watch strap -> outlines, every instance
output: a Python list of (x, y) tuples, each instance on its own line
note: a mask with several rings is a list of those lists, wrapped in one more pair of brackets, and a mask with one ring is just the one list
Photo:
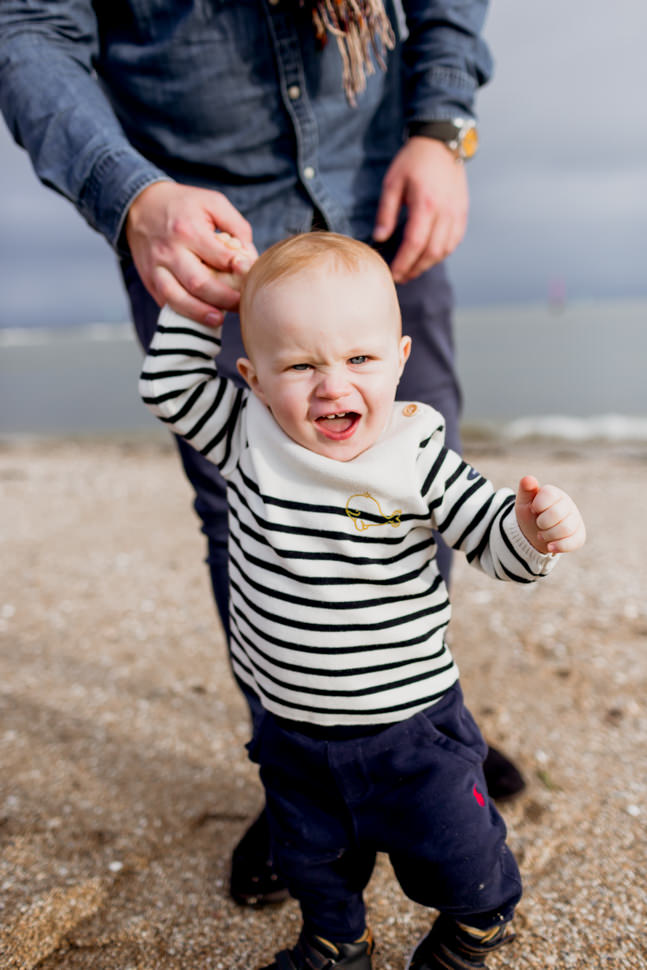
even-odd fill
[(408, 129), (409, 136), (420, 136), (434, 139), (449, 143), (457, 140), (460, 130), (456, 123), (450, 120), (441, 120), (437, 121), (421, 121), (409, 123)]
[(416, 121), (409, 124), (408, 129), (409, 137), (420, 136), (440, 141), (450, 150), (457, 160), (466, 161), (473, 157), (478, 147), (478, 135), (475, 123), (472, 118), (465, 119), (459, 118), (433, 121)]

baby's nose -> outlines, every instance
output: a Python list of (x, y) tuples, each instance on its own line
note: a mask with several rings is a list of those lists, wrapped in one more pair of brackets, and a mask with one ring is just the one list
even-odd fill
[(321, 374), (317, 387), (317, 396), (334, 399), (341, 397), (349, 391), (349, 381), (344, 373), (334, 369)]

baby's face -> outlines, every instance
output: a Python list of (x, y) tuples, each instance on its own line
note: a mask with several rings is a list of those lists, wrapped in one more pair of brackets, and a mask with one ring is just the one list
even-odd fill
[(245, 327), (249, 359), (239, 360), (239, 369), (256, 395), (265, 403), (284, 432), (302, 446), (318, 454), (340, 461), (351, 460), (375, 443), (389, 419), (398, 381), (409, 353), (410, 338), (401, 337), (396, 295), (389, 280), (370, 264), (355, 273), (324, 264), (317, 264), (302, 273), (271, 284), (255, 295)]

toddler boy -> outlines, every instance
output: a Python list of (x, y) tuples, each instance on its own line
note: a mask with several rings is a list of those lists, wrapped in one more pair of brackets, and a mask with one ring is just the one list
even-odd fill
[(551, 571), (557, 553), (574, 550), (584, 542), (584, 526), (574, 502), (561, 490), (524, 476), (516, 492), (495, 488), (458, 455), (444, 447), (442, 416), (426, 405), (394, 400), (411, 345), (402, 333), (397, 299), (388, 266), (366, 245), (331, 233), (312, 233), (285, 240), (264, 253), (245, 277), (239, 310), (246, 354), (237, 365), (251, 390), (242, 390), (217, 375), (220, 330), (203, 327), (164, 308), (141, 377), (141, 396), (156, 414), (218, 466), (229, 485), (231, 652), (236, 676), (262, 705), (248, 749), (265, 787), (275, 863), (301, 907), (304, 924), (297, 944), (275, 956), (274, 970), (370, 970), (372, 942), (365, 923), (363, 896), (378, 851), (387, 852), (404, 893), (441, 914), (409, 960), (412, 970), (485, 967), (484, 957), (512, 937), (506, 929), (522, 891), (517, 865), (505, 842), (505, 825), (487, 795), (481, 764), (487, 747), (463, 700), (456, 666), (444, 638), (451, 614), (447, 590), (436, 567), (432, 528), (493, 578), (529, 583)]

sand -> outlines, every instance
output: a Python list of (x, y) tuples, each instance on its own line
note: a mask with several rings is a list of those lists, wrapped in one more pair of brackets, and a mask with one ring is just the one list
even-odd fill
[[(0, 664), (0, 966), (4, 970), (194, 970), (254, 970), (297, 936), (300, 914), (294, 901), (261, 911), (241, 909), (227, 897), (229, 852), (262, 803), (259, 782), (242, 749), (249, 733), (245, 708), (231, 678), (202, 560), (204, 544), (171, 446), (131, 441), (21, 440), (0, 446), (1, 537)], [(528, 588), (495, 583), (459, 561), (455, 572), (452, 640), (468, 702), (489, 738), (516, 758), (529, 781), (525, 795), (502, 809), (526, 884), (516, 923), (518, 941), (490, 959), (491, 968), (647, 968), (647, 711), (644, 704), (647, 675), (647, 524), (643, 489), (647, 488), (647, 446), (468, 443), (467, 454), (498, 484), (511, 484), (527, 472), (562, 485), (577, 498), (587, 521), (590, 542), (542, 583)], [(376, 939), (375, 970), (397, 970), (430, 922), (430, 913), (404, 898), (382, 857), (366, 894)]]

